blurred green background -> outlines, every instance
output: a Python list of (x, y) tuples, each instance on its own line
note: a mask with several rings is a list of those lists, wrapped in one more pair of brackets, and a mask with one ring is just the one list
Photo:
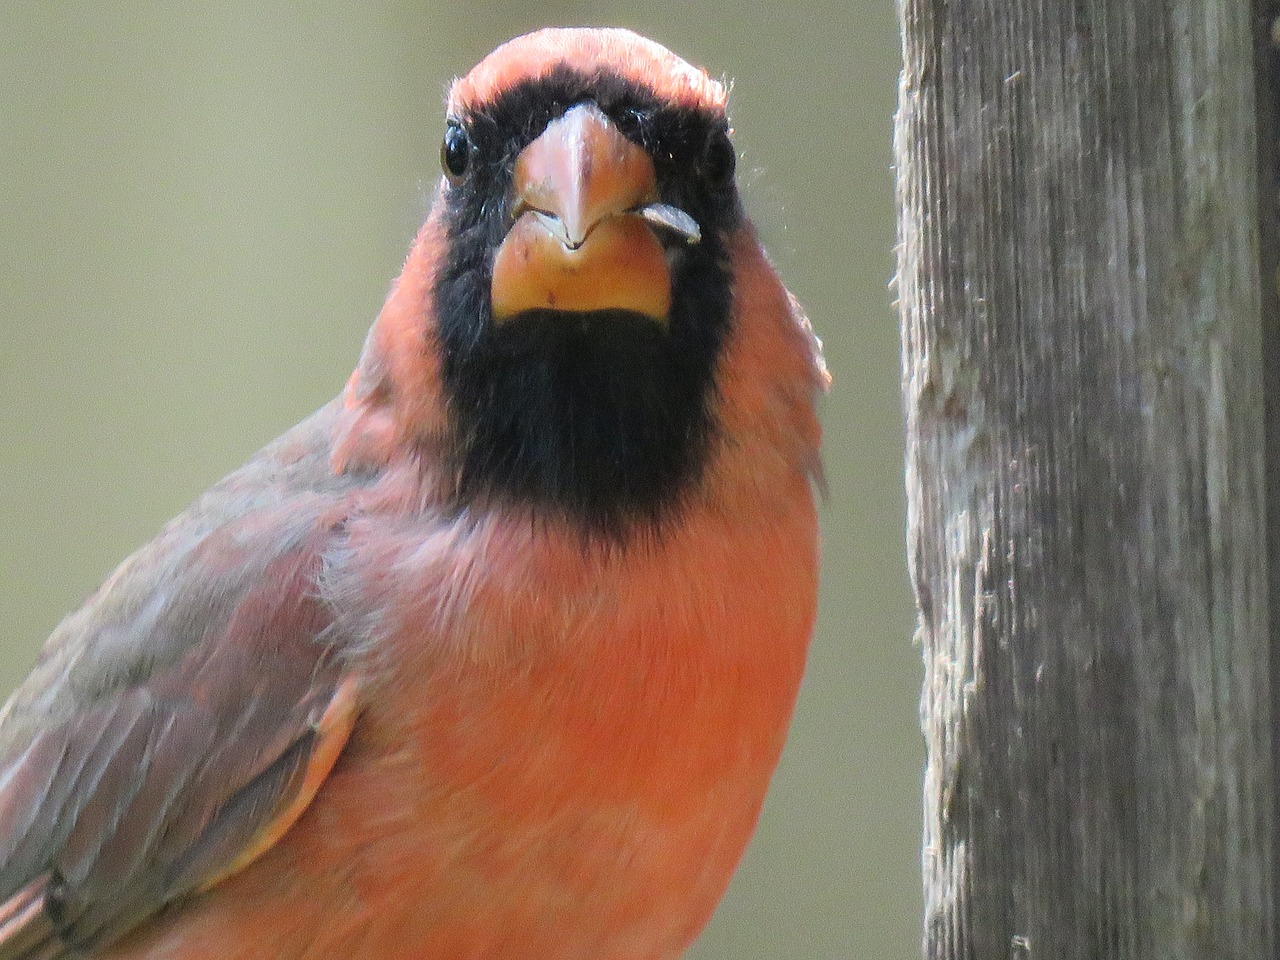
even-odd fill
[(485, 4), (372, 0), (363, 4), (229, 2), (201, 5), (84, 0), (5, 0), (0, 10), (0, 681), (6, 691), (23, 675), (44, 635), (123, 558), (205, 487), (340, 389), (424, 210), (437, 175), (443, 87), (501, 40), (544, 24), (616, 24), (635, 28), (734, 82), (732, 108), (748, 205), (779, 268), (825, 340), (836, 385), (824, 409), (831, 494), (826, 506), (822, 619), (793, 733), (756, 840), (694, 958), (878, 960), (919, 956), (919, 663), (903, 559), (898, 333), (889, 291), (894, 237), (890, 146), (899, 46), (890, 2), (768, 0), (739, 8), (703, 0), (665, 6), (618, 2)]

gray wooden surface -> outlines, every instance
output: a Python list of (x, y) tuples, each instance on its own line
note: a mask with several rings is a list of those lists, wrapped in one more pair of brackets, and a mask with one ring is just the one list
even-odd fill
[(1253, 960), (1274, 955), (1272, 856), (1275, 830), (1270, 708), (1256, 122), (1250, 9), (1236, 0), (1010, 0), (1006, 3), (900, 0), (905, 62), (897, 130), (910, 557), (924, 661), (926, 955), (931, 958), (1201, 958)]

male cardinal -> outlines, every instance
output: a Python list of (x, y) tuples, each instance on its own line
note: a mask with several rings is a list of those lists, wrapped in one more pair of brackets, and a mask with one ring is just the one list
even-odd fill
[(751, 834), (792, 713), (815, 615), (817, 544), (814, 497), (820, 435), (813, 406), (826, 378), (816, 338), (764, 255), (736, 191), (725, 87), (655, 43), (623, 30), (542, 30), (502, 45), (449, 91), (437, 197), (343, 393), (203, 495), (59, 626), (0, 718), (0, 960), (76, 957), (363, 960), (649, 960), (679, 957), (709, 918)]

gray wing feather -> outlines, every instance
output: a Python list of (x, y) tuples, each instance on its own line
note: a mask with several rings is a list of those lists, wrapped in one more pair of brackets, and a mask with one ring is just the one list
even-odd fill
[(332, 476), (327, 456), (332, 404), (285, 436), (212, 490), (150, 545), (124, 563), (90, 602), (55, 631), (31, 676), (0, 713), (0, 960), (50, 960), (83, 955), (120, 937), (163, 906), (192, 892), (227, 868), (290, 798), (300, 782), (316, 740), (316, 726), (346, 673), (341, 644), (315, 582), (328, 554), (339, 543), (349, 494), (361, 480)]

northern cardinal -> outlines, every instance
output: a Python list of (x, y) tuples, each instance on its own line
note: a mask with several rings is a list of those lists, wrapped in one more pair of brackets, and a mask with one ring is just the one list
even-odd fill
[(343, 393), (203, 495), (58, 627), (0, 718), (0, 960), (78, 957), (363, 960), (650, 960), (679, 957), (709, 919), (751, 834), (790, 720), (814, 621), (818, 550), (813, 490), (819, 469), (815, 400), (827, 381), (816, 338), (766, 258), (738, 198), (724, 87), (657, 44), (624, 30), (544, 30), (501, 45), (449, 91), (437, 197)]

